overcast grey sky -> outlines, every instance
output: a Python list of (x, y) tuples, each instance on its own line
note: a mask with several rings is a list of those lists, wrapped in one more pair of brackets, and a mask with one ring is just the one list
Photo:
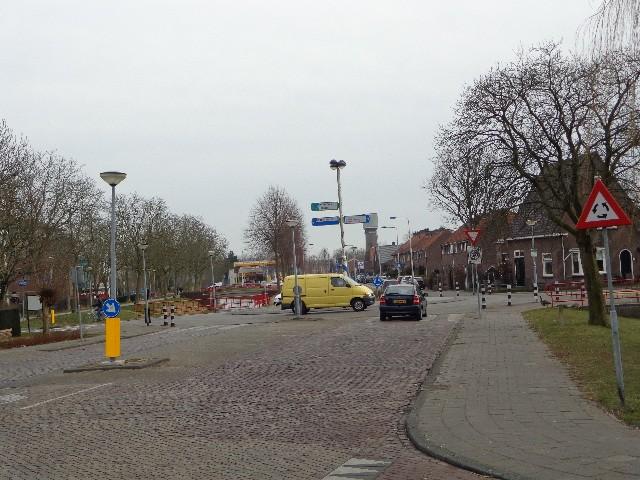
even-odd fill
[[(566, 48), (574, 48), (577, 30), (599, 3), (592, 0), (579, 0), (339, 1), (168, 1), (5, 0), (0, 8), (1, 117), (17, 132), (25, 134), (36, 148), (53, 149), (83, 164), (88, 174), (97, 177), (102, 170), (123, 170), (129, 175), (118, 191), (163, 197), (173, 212), (199, 215), (225, 235), (236, 252), (243, 251), (242, 233), (251, 205), (270, 183), (285, 187), (307, 215), (309, 240), (319, 248), (339, 248), (339, 227), (310, 227), (309, 202), (337, 200), (335, 175), (327, 166), (332, 157), (349, 163), (343, 173), (344, 214), (378, 212), (383, 219), (396, 214), (410, 217), (414, 229), (441, 226), (442, 218), (429, 208), (428, 199), (421, 186), (431, 170), (432, 140), (438, 125), (449, 120), (453, 105), (465, 85), (497, 63), (512, 60), (517, 49), (548, 40), (563, 40)], [(361, 225), (345, 226), (347, 243), (365, 245)], [(383, 244), (395, 239), (394, 230), (378, 230)]]

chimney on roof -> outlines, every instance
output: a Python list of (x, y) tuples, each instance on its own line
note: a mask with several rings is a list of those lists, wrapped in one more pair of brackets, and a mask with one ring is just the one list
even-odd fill
[(395, 245), (395, 241), (394, 243), (393, 241), (391, 245)]

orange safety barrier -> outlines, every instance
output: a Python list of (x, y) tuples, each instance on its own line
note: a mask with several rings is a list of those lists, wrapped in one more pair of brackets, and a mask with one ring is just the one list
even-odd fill
[[(584, 306), (588, 305), (588, 301), (584, 284), (584, 282), (559, 282), (546, 285), (544, 293), (550, 298), (550, 303), (552, 307), (557, 305), (569, 303), (575, 305)], [(614, 300), (624, 303), (630, 300), (640, 304), (640, 289), (619, 289), (614, 291)], [(609, 290), (603, 287), (603, 293), (606, 304), (609, 302)], [(628, 283), (626, 280), (619, 283)]]
[[(226, 310), (240, 308), (257, 308), (269, 305), (271, 297), (268, 293), (258, 293), (260, 294), (248, 295), (225, 295), (216, 294), (215, 310)], [(198, 300), (201, 306), (210, 310), (213, 310), (211, 300), (208, 294), (201, 296)]]

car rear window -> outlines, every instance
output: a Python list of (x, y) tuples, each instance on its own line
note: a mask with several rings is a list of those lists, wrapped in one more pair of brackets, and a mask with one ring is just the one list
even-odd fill
[(397, 285), (391, 285), (386, 289), (385, 294), (414, 295), (414, 289), (413, 285), (399, 284)]

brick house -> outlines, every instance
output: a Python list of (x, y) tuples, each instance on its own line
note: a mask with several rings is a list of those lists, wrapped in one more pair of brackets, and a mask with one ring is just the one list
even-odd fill
[[(511, 278), (505, 278), (505, 283), (511, 283), (516, 286), (532, 286), (536, 275), (539, 288), (543, 289), (545, 285), (556, 282), (582, 281), (583, 274), (581, 253), (573, 236), (564, 231), (530, 203), (525, 202), (520, 208), (512, 223), (509, 234), (496, 242), (496, 249), (501, 262), (511, 269)], [(640, 275), (640, 267), (637, 256), (640, 251), (640, 235), (637, 229), (637, 216), (632, 216), (634, 224), (609, 231), (609, 239), (613, 279), (637, 280)], [(607, 275), (604, 257), (604, 249), (601, 232), (593, 232), (596, 259), (603, 281)], [(532, 246), (536, 255), (532, 257)]]

